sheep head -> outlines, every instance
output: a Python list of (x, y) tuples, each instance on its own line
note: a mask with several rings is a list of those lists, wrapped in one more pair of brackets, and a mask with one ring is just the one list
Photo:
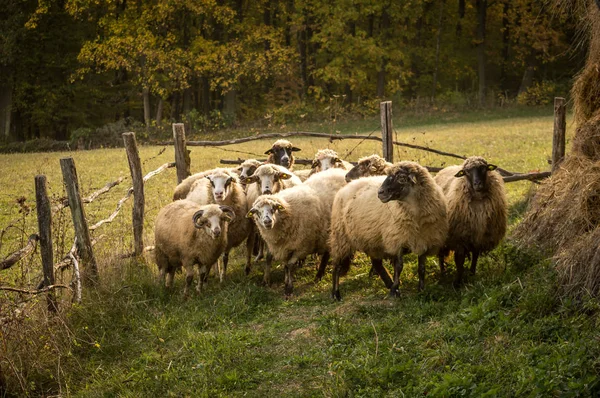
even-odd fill
[(243, 162), (236, 170), (239, 172), (240, 179), (244, 184), (244, 179), (253, 175), (256, 170), (262, 163), (255, 159), (248, 159)]
[(333, 168), (343, 163), (342, 161), (338, 156), (336, 152), (330, 149), (322, 149), (317, 152), (313, 161), (311, 167), (315, 172), (324, 171), (328, 169)]
[(192, 218), (195, 227), (204, 231), (212, 238), (217, 240), (225, 228), (224, 223), (232, 222), (235, 218), (234, 210), (227, 206), (211, 205), (207, 205), (195, 212)]
[(224, 170), (218, 170), (205, 177), (210, 181), (210, 182), (214, 199), (218, 204), (223, 201), (228, 197), (232, 190), (232, 185), (237, 183), (237, 178), (228, 172)]
[(414, 162), (405, 161), (395, 164), (386, 171), (387, 176), (378, 191), (378, 197), (384, 204), (393, 200), (398, 201), (406, 200), (409, 196), (413, 194), (421, 179), (422, 168), (423, 167)]
[(458, 178), (463, 177), (467, 178), (469, 189), (477, 193), (484, 192), (487, 188), (487, 178), (488, 172), (494, 171), (497, 167), (496, 165), (488, 164), (484, 158), (477, 156), (473, 156), (466, 159), (463, 163), (462, 169), (454, 176)]
[(286, 208), (286, 204), (283, 200), (272, 195), (265, 195), (260, 197), (254, 202), (253, 206), (247, 214), (247, 217), (253, 219), (259, 227), (266, 229), (272, 229), (278, 221), (282, 212), (285, 212)]
[(375, 154), (370, 156), (359, 159), (358, 164), (351, 169), (346, 175), (346, 181), (349, 182), (358, 178), (363, 177), (379, 175), (384, 175), (386, 170), (387, 164), (386, 160)]
[(282, 139), (276, 141), (269, 150), (266, 151), (265, 154), (269, 155), (267, 162), (272, 163), (283, 166), (287, 168), (291, 168), (294, 162), (294, 158), (292, 152), (300, 151), (300, 149), (292, 145), (290, 141)]
[(274, 166), (271, 164), (266, 164), (257, 168), (253, 175), (242, 180), (246, 184), (257, 183), (260, 191), (262, 195), (276, 193), (280, 188), (275, 186), (278, 181), (289, 179), (293, 177), (292, 173), (280, 167)]

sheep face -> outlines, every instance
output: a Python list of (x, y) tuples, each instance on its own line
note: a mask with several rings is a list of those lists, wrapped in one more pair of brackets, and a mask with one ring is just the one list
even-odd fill
[(346, 181), (349, 182), (358, 178), (379, 175), (383, 175), (385, 168), (385, 160), (377, 155), (371, 155), (371, 156), (364, 158), (359, 159), (358, 164), (348, 171), (346, 175)]
[(230, 193), (232, 189), (232, 184), (235, 184), (236, 182), (233, 177), (224, 173), (215, 173), (205, 177), (211, 182), (214, 199), (217, 203), (223, 201), (227, 198)]
[(312, 163), (311, 168), (316, 171), (324, 171), (336, 167), (340, 167), (342, 164), (342, 160), (338, 156), (336, 152), (332, 150), (320, 150), (317, 154), (315, 158)]
[(207, 208), (197, 211), (193, 216), (192, 220), (195, 227), (205, 232), (213, 239), (219, 238), (224, 229), (224, 223), (232, 222), (235, 218), (235, 213), (229, 206), (207, 206)]
[(268, 201), (264, 200), (259, 203), (255, 203), (255, 204), (248, 213), (247, 216), (248, 218), (252, 218), (258, 225), (266, 229), (272, 229), (277, 221), (281, 211), (285, 209), (283, 205), (277, 201)]
[(265, 165), (258, 168), (254, 175), (248, 177), (243, 180), (246, 184), (257, 183), (260, 191), (262, 195), (275, 193), (275, 184), (281, 180), (291, 179), (293, 175), (289, 172), (274, 169), (268, 165)]
[(272, 156), (273, 162), (274, 164), (283, 166), (289, 169), (290, 165), (292, 156), (292, 152), (299, 151), (301, 150), (296, 147), (292, 146), (291, 142), (284, 140), (277, 140), (270, 149), (264, 153)]
[(399, 168), (393, 172), (390, 172), (382, 184), (378, 191), (378, 198), (384, 203), (394, 200), (398, 201), (405, 200), (413, 191), (414, 186), (417, 184), (417, 178), (416, 174), (404, 168)]
[(492, 164), (488, 164), (483, 158), (477, 157), (471, 157), (466, 160), (463, 165), (463, 169), (458, 172), (455, 177), (459, 178), (463, 177), (467, 179), (468, 183), (469, 189), (477, 193), (480, 193), (486, 190), (487, 184), (487, 173), (494, 170), (498, 167)]
[(256, 160), (250, 159), (241, 164), (237, 169), (239, 173), (241, 181), (244, 182), (244, 179), (253, 175), (258, 167), (262, 164)]

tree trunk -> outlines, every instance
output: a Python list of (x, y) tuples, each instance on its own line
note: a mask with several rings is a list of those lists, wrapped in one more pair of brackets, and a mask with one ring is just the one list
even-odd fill
[(204, 76), (201, 78), (202, 92), (202, 97), (201, 95), (202, 101), (202, 108), (201, 108), (204, 115), (204, 116), (208, 116), (210, 112), (210, 85), (208, 77)]
[(503, 41), (502, 53), (502, 63), (500, 80), (501, 84), (501, 88), (504, 93), (508, 89), (507, 84), (507, 72), (509, 60), (510, 36), (510, 22), (508, 18), (508, 14), (510, 7), (510, 2), (506, 0), (503, 6), (502, 26), (503, 32), (503, 36), (502, 43)]
[(192, 100), (191, 95), (191, 88), (187, 87), (189, 88), (184, 89), (183, 94), (183, 114), (186, 115), (191, 111), (191, 104)]
[[(377, 82), (376, 95), (380, 98), (384, 98), (385, 92), (386, 67), (388, 62), (387, 58), (384, 54), (381, 61), (380, 68), (377, 74)], [(381, 16), (381, 23), (380, 27), (381, 31), (381, 41), (380, 45), (383, 49), (386, 46), (389, 33), (390, 19), (388, 14), (385, 8), (384, 9)]]
[(532, 86), (535, 69), (534, 65), (528, 64), (523, 75), (522, 81), (518, 91), (518, 95), (519, 95), (525, 92)]
[(146, 128), (149, 128), (151, 123), (151, 117), (150, 100), (150, 96), (148, 87), (144, 87), (143, 90), (143, 97), (144, 117), (144, 121)]
[(436, 44), (435, 65), (433, 75), (433, 79), (431, 97), (432, 105), (435, 101), (438, 75), (440, 52), (440, 48), (441, 36), (442, 28), (443, 16), (445, 1), (443, 0), (440, 5), (440, 11), (438, 21), (438, 28), (436, 40)]
[(486, 62), (485, 47), (486, 25), (487, 4), (487, 0), (476, 0), (477, 16), (477, 49), (478, 71), (478, 77), (479, 85), (478, 89), (479, 105), (484, 107), (486, 100)]
[(456, 36), (461, 36), (462, 32), (462, 20), (464, 19), (466, 6), (465, 1), (466, 0), (459, 0), (458, 3), (458, 16), (459, 18), (456, 27)]
[(3, 140), (10, 141), (12, 137), (11, 134), (12, 100), (12, 85), (8, 83), (0, 86), (0, 136)]
[(159, 98), (157, 106), (156, 115), (156, 122), (157, 126), (160, 126), (161, 125), (163, 109), (163, 99), (161, 98)]
[(236, 102), (237, 90), (233, 89), (225, 93), (224, 100), (223, 114), (227, 117), (227, 119), (232, 121), (235, 120), (236, 114)]

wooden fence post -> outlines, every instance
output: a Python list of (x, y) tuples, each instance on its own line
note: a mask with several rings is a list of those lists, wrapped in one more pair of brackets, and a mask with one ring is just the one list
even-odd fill
[(388, 162), (393, 163), (393, 136), (392, 113), (392, 101), (385, 101), (380, 103), (381, 125), (382, 136), (383, 144), (383, 156)]
[(566, 137), (566, 110), (565, 99), (561, 97), (555, 97), (554, 102), (554, 124), (553, 137), (552, 160), (552, 173), (558, 170), (558, 168), (565, 156)]
[(186, 148), (185, 128), (183, 123), (173, 123), (173, 132), (175, 152), (175, 158), (177, 174), (178, 184), (182, 182), (186, 178), (191, 175), (190, 168), (190, 152)]
[[(47, 195), (46, 182), (46, 175), (37, 175), (35, 178), (35, 185), (36, 203), (38, 223), (40, 243), (40, 251), (42, 262), (44, 278), (44, 285), (49, 286), (54, 285), (54, 270), (53, 253), (51, 231), (51, 206)], [(49, 312), (57, 312), (57, 305), (54, 292), (50, 290), (47, 294), (47, 303)]]
[(89, 283), (93, 284), (97, 281), (98, 275), (98, 270), (92, 247), (88, 226), (81, 200), (79, 189), (77, 174), (73, 158), (69, 157), (60, 159), (61, 168), (65, 185), (75, 230), (77, 249), (83, 264), (84, 283)]
[(141, 164), (134, 132), (123, 133), (123, 137), (131, 174), (133, 183), (134, 199), (134, 203), (132, 213), (133, 221), (134, 243), (134, 253), (137, 257), (143, 254), (143, 225), (145, 201), (144, 194), (144, 185)]

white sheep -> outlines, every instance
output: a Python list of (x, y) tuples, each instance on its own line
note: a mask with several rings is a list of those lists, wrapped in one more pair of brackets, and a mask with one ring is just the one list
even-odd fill
[(160, 272), (159, 281), (161, 285), (172, 286), (175, 271), (183, 267), (186, 273), (186, 281), (184, 291), (186, 297), (194, 276), (194, 264), (199, 267), (199, 277), (197, 289), (200, 293), (207, 278), (210, 267), (226, 249), (228, 225), (235, 217), (234, 212), (228, 206), (208, 205), (202, 206), (184, 199), (172, 202), (159, 211), (155, 224), (155, 257)]
[(236, 219), (230, 223), (228, 231), (227, 244), (222, 261), (219, 265), (219, 276), (221, 283), (224, 279), (228, 263), (230, 249), (236, 247), (242, 243), (248, 236), (251, 227), (250, 222), (245, 216), (247, 211), (246, 195), (236, 174), (228, 169), (214, 169), (211, 173), (203, 178), (196, 180), (192, 186), (188, 195), (186, 198), (200, 204), (215, 204), (229, 206), (235, 213)]
[(240, 180), (244, 183), (244, 179), (253, 175), (257, 168), (264, 164), (255, 159), (247, 159), (235, 170), (239, 175)]
[(173, 201), (186, 198), (189, 193), (192, 186), (198, 179), (204, 178), (208, 175), (218, 170), (225, 170), (236, 173), (238, 169), (234, 168), (215, 168), (196, 173), (186, 178), (180, 183), (175, 187), (173, 195)]
[[(293, 273), (298, 261), (302, 261), (310, 254), (321, 254), (321, 263), (318, 270), (324, 269), (329, 258), (328, 235), (332, 199), (335, 195), (336, 190), (345, 185), (344, 170), (330, 170), (314, 176), (303, 184), (284, 190), (274, 195), (264, 195), (257, 198), (247, 216), (254, 219), (261, 235), (267, 244), (271, 255), (277, 260), (285, 262), (285, 294), (291, 294), (293, 287)], [(268, 285), (270, 277), (270, 259), (268, 255), (265, 267), (264, 280)]]
[(388, 162), (383, 158), (375, 154), (369, 156), (360, 158), (358, 161), (357, 165), (350, 169), (346, 175), (346, 180), (349, 182), (358, 178), (371, 176), (386, 175), (386, 170), (394, 164)]
[(329, 244), (334, 267), (332, 296), (337, 299), (341, 298), (339, 290), (339, 277), (348, 271), (353, 254), (357, 251), (362, 251), (374, 259), (391, 258), (394, 263), (394, 276), (390, 294), (398, 296), (399, 279), (403, 266), (403, 253), (414, 252), (418, 257), (419, 291), (424, 288), (425, 263), (427, 255), (436, 254), (445, 242), (448, 230), (447, 209), (446, 200), (442, 191), (425, 168), (414, 162), (403, 161), (395, 164), (387, 170), (388, 176), (366, 177), (353, 181), (339, 191), (334, 200), (331, 223), (331, 231)]
[(317, 173), (323, 171), (327, 170), (331, 168), (337, 168), (345, 170), (350, 170), (353, 166), (352, 164), (339, 158), (337, 152), (330, 149), (322, 149), (317, 151), (311, 166), (311, 171), (309, 176)]
[(435, 180), (442, 188), (447, 199), (448, 205), (449, 231), (447, 240), (439, 255), (440, 269), (445, 272), (444, 258), (450, 251), (454, 251), (454, 259), (458, 270), (454, 285), (461, 285), (463, 276), (465, 259), (471, 252), (471, 273), (475, 274), (478, 256), (495, 248), (500, 242), (506, 233), (507, 221), (507, 202), (503, 180), (500, 174), (495, 170), (497, 166), (490, 164), (482, 157), (474, 156), (466, 159), (461, 166), (452, 166), (444, 168), (436, 175)]

